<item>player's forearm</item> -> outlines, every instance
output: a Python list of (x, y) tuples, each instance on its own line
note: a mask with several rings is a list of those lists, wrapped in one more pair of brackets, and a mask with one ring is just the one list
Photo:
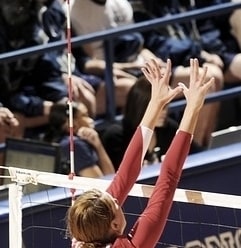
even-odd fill
[(179, 129), (180, 130), (184, 131), (188, 133), (193, 134), (195, 130), (198, 119), (199, 114), (200, 110), (199, 110), (194, 107), (190, 106), (186, 106), (186, 107), (184, 111), (183, 117), (180, 124)]
[(158, 101), (155, 101), (155, 99), (152, 99), (149, 103), (147, 107), (146, 111), (142, 119), (141, 124), (141, 125), (149, 128), (150, 129), (154, 130), (155, 127), (159, 116), (159, 114), (163, 109), (165, 105), (161, 103), (157, 104)]

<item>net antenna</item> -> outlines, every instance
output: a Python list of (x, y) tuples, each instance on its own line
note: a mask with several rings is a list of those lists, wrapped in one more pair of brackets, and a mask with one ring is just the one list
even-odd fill
[[(68, 69), (67, 67), (68, 73), (68, 93), (69, 119), (69, 127), (70, 153), (70, 172), (68, 176), (68, 177), (71, 181), (73, 179), (75, 175), (74, 156), (74, 143), (73, 139), (74, 135), (73, 128), (73, 97), (72, 76), (72, 72), (71, 65), (72, 59), (71, 61), (72, 56), (71, 35), (71, 31), (70, 10), (70, 0), (65, 0), (66, 2), (66, 10), (67, 26), (66, 24), (67, 32), (67, 55), (68, 61), (67, 59)], [(74, 203), (75, 197), (75, 188), (71, 188), (70, 190), (72, 195), (72, 204)]]
[[(41, 183), (41, 179), (38, 183), (37, 177), (38, 173), (30, 170), (21, 169), (17, 169), (13, 170), (0, 165), (0, 168), (5, 169), (9, 169), (10, 176), (1, 176), (1, 178), (10, 178), (11, 180), (16, 182), (16, 184), (10, 184), (9, 187), (9, 248), (22, 248), (22, 210), (22, 206), (23, 186), (27, 184), (36, 184)], [(71, 33), (70, 10), (70, 0), (65, 0), (66, 4), (66, 18), (67, 22), (66, 26), (67, 49), (67, 59), (68, 87), (68, 99), (69, 121), (69, 125), (70, 157), (70, 172), (68, 176), (67, 180), (72, 181), (75, 175), (74, 156), (74, 148), (73, 135), (74, 137), (73, 128), (73, 101), (72, 72), (71, 65), (72, 61), (71, 59), (72, 55), (71, 42)], [(73, 205), (75, 198), (76, 187), (70, 187), (71, 197)], [(64, 178), (60, 179), (63, 180)]]

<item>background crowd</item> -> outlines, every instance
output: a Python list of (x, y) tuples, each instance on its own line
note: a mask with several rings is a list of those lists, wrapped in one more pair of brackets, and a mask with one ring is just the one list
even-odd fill
[[(100, 132), (94, 125), (96, 119), (106, 114), (106, 95), (104, 41), (91, 42), (72, 49), (71, 69), (72, 73), (72, 93), (75, 104), (75, 137), (77, 173), (86, 176), (97, 177), (112, 173), (117, 169), (131, 137), (142, 117), (150, 98), (150, 86), (141, 73), (141, 69), (150, 58), (158, 59), (160, 66), (165, 67), (167, 58), (171, 59), (173, 68), (170, 86), (175, 87), (180, 81), (188, 85), (190, 72), (189, 59), (194, 57), (199, 59), (200, 65), (209, 67), (207, 78), (214, 77), (215, 81), (209, 93), (217, 92), (228, 87), (234, 87), (241, 84), (241, 60), (240, 9), (236, 11), (218, 16), (167, 25), (153, 30), (123, 34), (113, 40), (113, 77), (116, 111), (123, 116), (122, 120), (110, 125)], [(63, 49), (17, 59), (11, 62), (0, 63), (0, 82), (1, 86), (0, 97), (0, 142), (4, 144), (7, 137), (38, 139), (47, 142), (58, 142), (62, 148), (62, 159), (68, 161), (68, 75), (67, 52)], [(71, 34), (77, 36), (161, 17), (228, 2), (230, 0), (170, 0), (166, 1), (148, 0), (72, 0), (71, 4)], [(0, 53), (15, 51), (20, 49), (66, 39), (66, 2), (61, 0), (0, 0)], [(208, 148), (211, 140), (211, 133), (220, 128), (220, 123), (225, 117), (227, 125), (241, 125), (240, 117), (234, 120), (232, 116), (221, 116), (223, 106), (221, 102), (205, 104), (200, 114), (190, 153), (202, 151)], [(170, 113), (168, 105), (162, 112), (160, 120), (145, 158), (146, 165), (162, 159), (177, 129), (181, 115)], [(236, 108), (236, 102), (231, 102), (230, 108)], [(180, 99), (178, 95), (173, 101)], [(229, 127), (224, 124), (222, 128)]]

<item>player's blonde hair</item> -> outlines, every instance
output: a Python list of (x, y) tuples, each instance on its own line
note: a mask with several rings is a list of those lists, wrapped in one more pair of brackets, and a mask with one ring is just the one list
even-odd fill
[(107, 194), (95, 189), (84, 192), (75, 201), (73, 205), (69, 209), (67, 213), (67, 228), (69, 233), (71, 237), (74, 237), (77, 241), (81, 241), (81, 247), (103, 247), (104, 244), (112, 243), (114, 237), (110, 233), (111, 222), (115, 216), (112, 209), (111, 200), (107, 195)]

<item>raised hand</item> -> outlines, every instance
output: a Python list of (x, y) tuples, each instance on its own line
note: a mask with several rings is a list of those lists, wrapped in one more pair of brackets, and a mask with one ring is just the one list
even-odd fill
[(171, 75), (171, 60), (169, 59), (167, 60), (166, 67), (161, 67), (159, 62), (155, 59), (152, 59), (146, 63), (144, 68), (142, 68), (142, 71), (145, 76), (152, 86), (151, 99), (155, 99), (156, 101), (165, 105), (171, 101), (176, 95), (182, 91), (182, 88), (178, 86), (174, 89), (170, 89), (169, 83)]
[(199, 69), (199, 64), (197, 59), (190, 59), (190, 77), (189, 88), (186, 87), (184, 83), (179, 83), (179, 84), (183, 89), (183, 93), (186, 99), (187, 104), (180, 124), (179, 129), (190, 133), (193, 134), (195, 130), (198, 119), (199, 113), (204, 103), (208, 90), (214, 82), (214, 78), (209, 79), (206, 83), (205, 79), (208, 68), (204, 66), (203, 72), (200, 76)]
[(202, 107), (204, 103), (205, 98), (209, 89), (214, 82), (214, 78), (210, 78), (206, 83), (205, 80), (207, 72), (207, 67), (203, 67), (203, 72), (200, 76), (199, 69), (199, 64), (198, 59), (190, 59), (190, 77), (189, 88), (186, 87), (184, 83), (179, 83), (179, 87), (180, 85), (183, 89), (183, 92), (187, 102), (187, 105), (194, 107), (199, 111)]
[(78, 136), (85, 140), (96, 148), (101, 145), (101, 143), (98, 133), (95, 129), (87, 127), (81, 127), (78, 131)]
[(158, 116), (160, 116), (160, 113), (163, 109), (176, 95), (182, 91), (182, 87), (178, 86), (174, 89), (170, 88), (169, 84), (171, 73), (171, 61), (168, 59), (165, 67), (161, 67), (158, 60), (152, 59), (146, 63), (144, 68), (141, 69), (143, 73), (147, 79), (151, 84), (151, 98), (147, 107), (146, 111), (142, 120), (141, 124), (153, 130), (157, 124), (158, 120)]
[(10, 127), (13, 127), (18, 125), (19, 124), (17, 119), (16, 119), (14, 115), (9, 109), (4, 107), (0, 107), (0, 125), (2, 126), (6, 125)]

